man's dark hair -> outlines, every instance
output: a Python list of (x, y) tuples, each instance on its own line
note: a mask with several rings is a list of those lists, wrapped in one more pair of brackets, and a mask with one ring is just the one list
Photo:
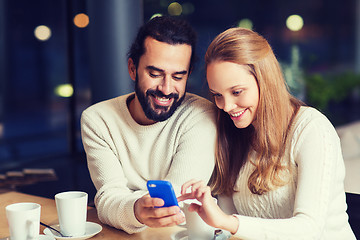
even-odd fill
[(179, 44), (187, 44), (191, 46), (192, 52), (190, 62), (190, 71), (192, 70), (195, 60), (195, 54), (196, 42), (197, 38), (196, 33), (193, 29), (188, 22), (180, 18), (173, 17), (167, 16), (162, 16), (158, 17), (155, 17), (150, 20), (140, 28), (134, 42), (133, 43), (128, 54), (128, 58), (132, 59), (137, 69), (139, 61), (141, 56), (145, 53), (145, 48), (144, 43), (146, 38), (150, 37), (158, 41), (167, 43), (172, 45)]

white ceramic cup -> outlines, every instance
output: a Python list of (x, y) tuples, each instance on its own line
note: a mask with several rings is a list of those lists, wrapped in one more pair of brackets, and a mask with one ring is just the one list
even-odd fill
[(10, 240), (36, 240), (39, 238), (40, 226), (40, 218), (41, 206), (36, 203), (27, 203), (16, 203), (6, 206), (6, 214), (8, 222), (10, 235)]
[(84, 192), (78, 191), (70, 191), (66, 192), (59, 193), (55, 195), (55, 199), (60, 228), (62, 234), (66, 236), (71, 236), (73, 237), (82, 236), (85, 234), (86, 228), (87, 208), (88, 194)]
[(184, 225), (187, 229), (188, 239), (191, 240), (213, 240), (214, 236), (215, 228), (209, 225), (203, 221), (201, 217), (196, 213), (198, 212), (190, 212), (188, 209), (192, 202), (201, 205), (201, 203), (196, 200), (186, 200), (184, 201), (183, 202), (183, 207), (182, 209), (185, 215), (186, 220), (186, 224)]

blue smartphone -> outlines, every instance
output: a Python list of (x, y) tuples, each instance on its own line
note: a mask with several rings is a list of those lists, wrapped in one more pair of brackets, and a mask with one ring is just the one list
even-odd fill
[(147, 186), (150, 196), (153, 198), (159, 198), (163, 199), (165, 203), (162, 207), (178, 206), (178, 202), (173, 189), (172, 185), (169, 181), (161, 180), (150, 180), (147, 182)]

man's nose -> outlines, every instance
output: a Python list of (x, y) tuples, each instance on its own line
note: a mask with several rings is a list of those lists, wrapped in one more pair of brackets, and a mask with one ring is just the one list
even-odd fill
[(164, 95), (168, 95), (172, 93), (173, 92), (171, 78), (169, 76), (165, 76), (162, 81), (161, 83), (158, 87), (158, 88)]

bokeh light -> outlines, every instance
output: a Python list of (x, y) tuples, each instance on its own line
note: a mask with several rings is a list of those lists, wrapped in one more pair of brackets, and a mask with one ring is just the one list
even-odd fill
[(74, 21), (75, 26), (80, 27), (78, 28), (83, 28), (87, 27), (89, 23), (89, 19), (88, 15), (87, 15), (83, 13), (80, 13), (75, 16), (73, 21)]
[(177, 2), (172, 2), (168, 7), (168, 13), (173, 16), (177, 16), (181, 15), (182, 11), (182, 7), (181, 4), (180, 4)]
[(41, 41), (47, 41), (51, 36), (51, 29), (48, 27), (44, 25), (40, 25), (36, 27), (34, 31), (34, 34), (37, 39)]
[(55, 93), (57, 96), (64, 97), (71, 97), (73, 95), (74, 89), (73, 91), (73, 86), (70, 84), (60, 84), (62, 85), (58, 85), (55, 89)]
[(292, 31), (297, 31), (301, 30), (304, 24), (302, 17), (298, 15), (292, 15), (288, 17), (286, 21), (286, 26)]
[(160, 13), (157, 13), (153, 14), (150, 18), (150, 19), (160, 16), (162, 16), (162, 14)]
[(191, 14), (195, 11), (195, 7), (194, 7), (193, 3), (189, 2), (185, 3), (183, 3), (182, 6), (182, 13), (186, 15), (190, 15)]
[(238, 27), (246, 28), (251, 30), (253, 27), (253, 22), (249, 19), (245, 18), (245, 19), (240, 20), (238, 24)]

